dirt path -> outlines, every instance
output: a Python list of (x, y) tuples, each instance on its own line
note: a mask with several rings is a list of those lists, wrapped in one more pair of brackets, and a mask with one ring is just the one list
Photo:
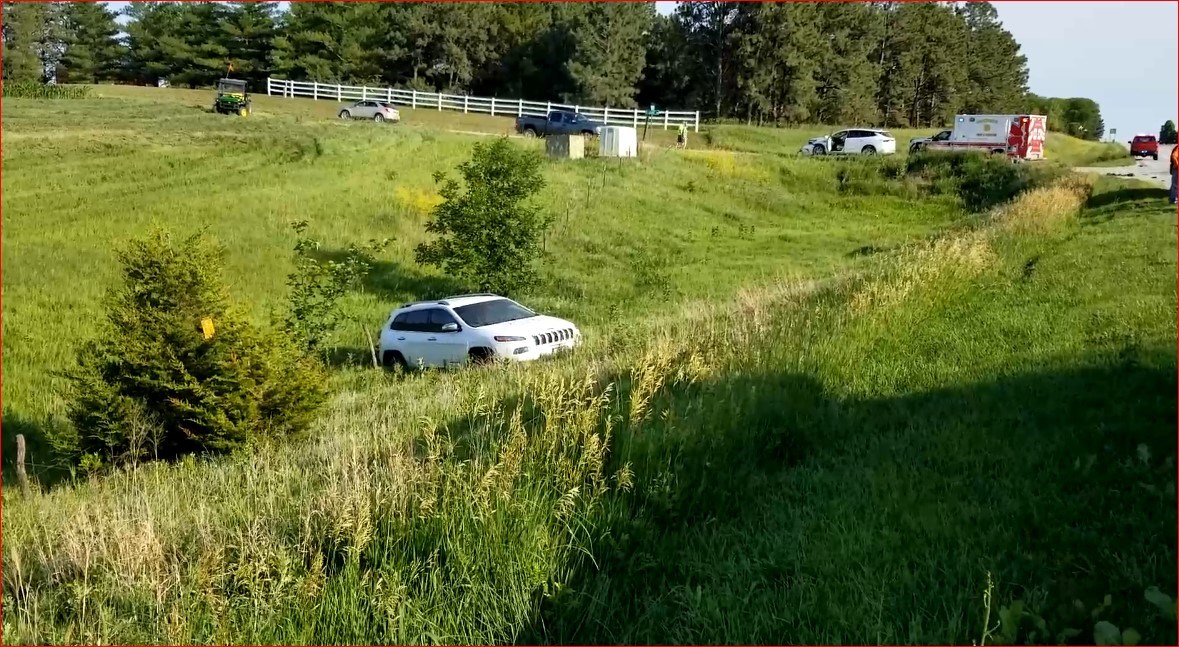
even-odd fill
[(1169, 188), (1170, 184), (1169, 165), (1169, 157), (1175, 145), (1159, 145), (1159, 157), (1157, 161), (1149, 158), (1137, 161), (1134, 166), (1114, 167), (1078, 168), (1077, 172), (1081, 172), (1132, 178), (1150, 182), (1164, 188)]

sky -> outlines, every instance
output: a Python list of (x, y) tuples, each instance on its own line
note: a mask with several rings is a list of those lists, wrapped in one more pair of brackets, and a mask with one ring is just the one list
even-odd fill
[[(1128, 139), (1138, 132), (1156, 132), (1165, 120), (1176, 119), (1179, 94), (1179, 39), (1175, 33), (1179, 21), (1179, 4), (1165, 1), (1141, 2), (1074, 2), (1004, 0), (993, 2), (1004, 25), (1014, 36), (1028, 60), (1030, 90), (1039, 95), (1057, 97), (1086, 97), (1095, 100), (1101, 108), (1107, 130), (1116, 129), (1118, 138)], [(674, 8), (675, 2), (656, 2), (659, 13), (668, 13)], [(107, 2), (112, 6), (121, 8), (128, 2)]]

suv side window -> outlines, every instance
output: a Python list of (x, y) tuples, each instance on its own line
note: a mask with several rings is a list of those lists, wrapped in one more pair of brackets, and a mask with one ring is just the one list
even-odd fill
[(551, 112), (548, 116), (548, 121), (553, 122), (559, 122), (563, 121), (563, 117), (562, 113), (558, 112)]
[(428, 310), (428, 332), (442, 332), (442, 327), (446, 324), (453, 323), (458, 324), (454, 317), (447, 312), (448, 311), (438, 308)]
[(408, 330), (406, 323), (409, 313), (399, 313), (393, 320), (390, 326), (390, 329), (396, 331), (403, 331)]
[(426, 332), (428, 327), (429, 310), (422, 309), (411, 311), (406, 314), (405, 326), (402, 330), (413, 332)]

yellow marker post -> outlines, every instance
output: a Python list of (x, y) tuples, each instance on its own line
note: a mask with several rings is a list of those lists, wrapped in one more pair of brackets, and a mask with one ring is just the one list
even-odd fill
[(205, 340), (209, 340), (214, 336), (215, 330), (212, 318), (207, 317), (202, 319), (200, 323), (201, 331)]

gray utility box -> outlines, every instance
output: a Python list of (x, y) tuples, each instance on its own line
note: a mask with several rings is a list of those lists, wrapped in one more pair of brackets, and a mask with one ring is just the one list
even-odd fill
[(556, 159), (584, 159), (585, 139), (582, 135), (553, 135), (546, 137), (546, 152), (548, 157)]

